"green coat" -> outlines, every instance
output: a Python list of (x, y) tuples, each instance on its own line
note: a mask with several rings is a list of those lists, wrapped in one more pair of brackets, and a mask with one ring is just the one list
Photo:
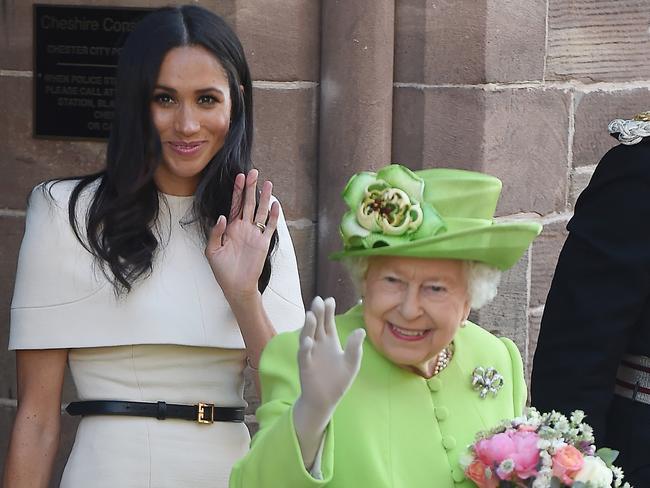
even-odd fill
[[(321, 467), (323, 480), (314, 479), (304, 468), (292, 420), (292, 406), (300, 391), (297, 361), (299, 331), (277, 335), (265, 349), (260, 366), (263, 405), (256, 412), (261, 428), (253, 440), (250, 452), (235, 465), (230, 480), (230, 488), (294, 488), (326, 486), (330, 488), (348, 487), (353, 488), (446, 488), (475, 486), (465, 478), (458, 461), (478, 431), (488, 429), (503, 419), (520, 415), (527, 397), (520, 354), (510, 339), (499, 339), (474, 324), (469, 323), (454, 336), (455, 353), (448, 367), (435, 377), (426, 379), (393, 364), (377, 352), (367, 339), (364, 343), (363, 359), (358, 376), (339, 404), (327, 429)], [(472, 372), (476, 366), (493, 367), (506, 379), (497, 396), (481, 399), (471, 385)], [(363, 307), (357, 306), (335, 320), (343, 343), (352, 330), (363, 326)]]

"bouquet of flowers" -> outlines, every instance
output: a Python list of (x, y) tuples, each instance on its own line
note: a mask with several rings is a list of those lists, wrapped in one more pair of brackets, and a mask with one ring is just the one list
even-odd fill
[(521, 417), (506, 421), (490, 431), (479, 433), (475, 442), (469, 449), (470, 453), (461, 462), (467, 476), (480, 488), (609, 488), (613, 487), (632, 488), (627, 482), (623, 483), (623, 471), (612, 464), (619, 452), (605, 448), (595, 450), (592, 428), (583, 421), (585, 416), (582, 411), (574, 411), (569, 419), (558, 412), (542, 413), (531, 407)]

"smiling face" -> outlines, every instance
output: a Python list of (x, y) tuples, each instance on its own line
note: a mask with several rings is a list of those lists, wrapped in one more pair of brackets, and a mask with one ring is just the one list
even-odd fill
[(391, 361), (399, 366), (415, 370), (426, 377), (432, 376), (436, 355), (451, 342), (460, 325), (469, 316), (470, 306), (465, 269), (462, 261), (443, 259), (424, 259), (397, 257), (371, 257), (363, 287), (364, 319), (368, 338), (376, 349)]
[(212, 158), (223, 146), (230, 125), (231, 100), (227, 74), (215, 56), (201, 46), (186, 46), (171, 49), (163, 59), (151, 103), (151, 115), (162, 145), (162, 161), (156, 170), (154, 178), (159, 191), (175, 195), (192, 195), (196, 189), (203, 170)]

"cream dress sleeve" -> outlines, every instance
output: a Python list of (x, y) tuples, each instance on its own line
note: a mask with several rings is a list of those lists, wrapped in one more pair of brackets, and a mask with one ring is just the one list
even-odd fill
[[(11, 308), (10, 349), (76, 348), (142, 344), (168, 344), (243, 349), (244, 345), (237, 322), (222, 292), (211, 271), (204, 254), (205, 243), (196, 224), (186, 225), (185, 218), (192, 208), (193, 198), (161, 195), (161, 200), (166, 200), (159, 213), (160, 245), (154, 257), (152, 274), (137, 283), (127, 296), (118, 296), (92, 256), (81, 244), (72, 231), (68, 218), (68, 200), (77, 180), (37, 186), (31, 194), (27, 215), (25, 235), (20, 250), (14, 295)], [(294, 250), (285, 220), (282, 215), (278, 223), (279, 244), (272, 258), (272, 270), (269, 285), (263, 295), (263, 303), (278, 333), (302, 327), (304, 314)], [(77, 215), (82, 228), (92, 192), (90, 188), (81, 193)]]

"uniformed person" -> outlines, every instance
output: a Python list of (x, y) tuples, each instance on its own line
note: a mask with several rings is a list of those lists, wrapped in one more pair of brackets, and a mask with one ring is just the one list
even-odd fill
[(542, 410), (557, 410), (568, 413), (576, 409), (583, 409), (588, 415), (587, 422), (593, 426), (597, 444), (621, 451), (616, 463), (624, 469), (627, 481), (637, 487), (650, 487), (650, 112), (645, 112), (630, 120), (616, 119), (608, 128), (622, 143), (609, 151), (599, 163), (589, 184), (577, 201), (574, 215), (567, 226), (569, 234), (561, 253), (546, 303), (532, 372), (532, 404)]

